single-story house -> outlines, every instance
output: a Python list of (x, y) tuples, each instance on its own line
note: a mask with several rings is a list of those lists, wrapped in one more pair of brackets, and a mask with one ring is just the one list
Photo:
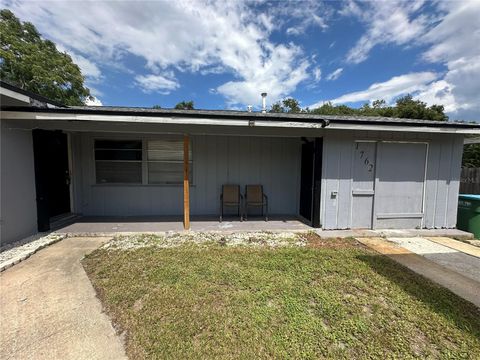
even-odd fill
[(220, 194), (223, 184), (262, 184), (269, 201), (269, 213), (299, 217), (313, 227), (328, 229), (373, 228), (454, 228), (456, 224), (458, 193), (464, 137), (468, 134), (480, 134), (480, 125), (474, 124), (374, 117), (336, 116), (238, 111), (183, 110), (119, 107), (67, 107), (1, 82), (1, 240), (3, 244), (49, 229), (51, 220), (70, 213), (86, 216), (180, 216), (188, 229), (190, 216), (201, 215), (218, 215)]

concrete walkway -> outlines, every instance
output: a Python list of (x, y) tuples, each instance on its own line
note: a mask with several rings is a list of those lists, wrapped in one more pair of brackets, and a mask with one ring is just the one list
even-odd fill
[(90, 359), (126, 359), (122, 342), (115, 332), (108, 317), (102, 311), (102, 307), (88, 278), (80, 262), (81, 258), (101, 245), (107, 238), (68, 238), (39, 252), (28, 259), (0, 274), (0, 327), (0, 359)]
[[(389, 237), (387, 240), (396, 244), (435, 263), (436, 263), (471, 279), (476, 281), (480, 281), (480, 258), (463, 252), (458, 250), (430, 240), (422, 237), (408, 238), (399, 238)], [(473, 249), (473, 246), (465, 244), (465, 246), (471, 246)], [(456, 240), (450, 240), (453, 242)]]
[(427, 237), (426, 239), (440, 244), (470, 255), (480, 258), (480, 247), (476, 246), (470, 244), (455, 240), (445, 237)]
[(480, 259), (476, 257), (466, 254), (422, 238), (387, 238), (387, 240), (377, 237), (371, 237), (369, 238), (356, 238), (356, 240), (378, 252), (389, 257), (419, 274), (431, 280), (448, 289), (457, 295), (467, 300), (480, 307), (480, 277), (478, 276), (480, 269)]

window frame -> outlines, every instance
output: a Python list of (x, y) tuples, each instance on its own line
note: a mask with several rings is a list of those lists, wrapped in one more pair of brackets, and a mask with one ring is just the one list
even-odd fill
[[(161, 187), (183, 187), (183, 176), (181, 181), (177, 183), (149, 183), (148, 162), (148, 141), (156, 141), (170, 138), (170, 139), (178, 137), (179, 141), (183, 143), (184, 139), (182, 135), (164, 134), (166, 135), (154, 136), (136, 136), (129, 137), (103, 136), (93, 137), (91, 145), (93, 162), (93, 186), (105, 187), (126, 186), (128, 187), (132, 186)], [(96, 161), (115, 162), (115, 160), (96, 160), (95, 143), (97, 140), (104, 141), (141, 141), (142, 145), (142, 159), (126, 161), (125, 162), (141, 162), (141, 177), (142, 181), (137, 183), (101, 183), (97, 182), (97, 178)], [(189, 171), (190, 177), (189, 186), (195, 186), (195, 168), (194, 155), (195, 151), (194, 140), (190, 135), (189, 140), (189, 147), (191, 155), (189, 158)], [(154, 162), (162, 162), (160, 161), (151, 161)], [(124, 160), (116, 160), (121, 162)]]
[[(136, 138), (95, 138), (93, 141), (93, 147), (94, 169), (94, 183), (97, 185), (141, 185), (143, 182), (143, 159), (144, 155), (143, 148), (143, 140)], [(141, 168), (140, 173), (141, 182), (106, 182), (104, 183), (98, 182), (97, 175), (97, 162), (110, 163), (139, 163)], [(109, 160), (97, 159), (97, 150), (135, 151), (140, 152), (141, 156), (141, 160)], [(141, 142), (141, 149), (117, 149), (99, 148), (97, 149), (96, 145), (97, 141), (103, 141), (122, 142), (120, 141)]]

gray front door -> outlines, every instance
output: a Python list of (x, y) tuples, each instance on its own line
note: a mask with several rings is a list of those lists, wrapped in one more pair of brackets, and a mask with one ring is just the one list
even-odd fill
[(374, 190), (375, 176), (376, 142), (356, 141), (354, 144), (352, 170), (352, 228), (372, 228), (373, 211), (375, 188)]
[(377, 180), (375, 192), (375, 204), (376, 228), (416, 228), (422, 226), (423, 214), (423, 207), (424, 187), (426, 168), (427, 143), (381, 142), (378, 146), (377, 168), (376, 173)]

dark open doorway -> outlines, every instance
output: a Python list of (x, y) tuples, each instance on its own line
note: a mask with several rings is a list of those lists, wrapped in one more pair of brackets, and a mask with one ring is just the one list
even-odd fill
[(310, 141), (306, 139), (302, 139), (303, 141), (301, 155), (301, 177), (300, 200), (300, 215), (311, 223), (312, 227), (320, 228), (320, 204), (321, 188), (322, 166), (323, 138), (315, 138), (315, 140)]
[(70, 204), (70, 176), (68, 156), (68, 142), (67, 135), (59, 131), (51, 131), (35, 129), (33, 133), (34, 158), (37, 208), (38, 228), (39, 231), (46, 231), (50, 229), (50, 225), (51, 219), (60, 215), (70, 213), (71, 209)]

